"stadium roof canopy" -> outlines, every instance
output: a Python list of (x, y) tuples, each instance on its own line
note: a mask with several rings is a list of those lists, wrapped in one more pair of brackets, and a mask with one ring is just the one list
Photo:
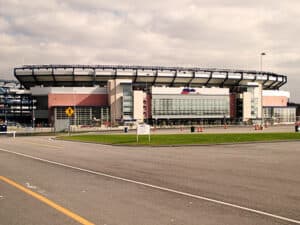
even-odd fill
[(14, 69), (14, 75), (25, 88), (29, 88), (33, 86), (41, 85), (46, 86), (83, 86), (106, 85), (108, 80), (113, 79), (131, 79), (134, 85), (138, 86), (151, 85), (180, 86), (200, 87), (201, 86), (233, 87), (238, 86), (247, 86), (254, 82), (262, 84), (264, 89), (277, 89), (287, 82), (287, 76), (276, 74), (271, 72), (248, 70), (219, 69), (213, 68), (183, 67), (138, 66), (106, 65), (25, 65)]

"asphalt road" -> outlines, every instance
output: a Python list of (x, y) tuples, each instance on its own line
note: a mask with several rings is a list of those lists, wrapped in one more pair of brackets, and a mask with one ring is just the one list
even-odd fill
[[(287, 142), (256, 144), (156, 148), (146, 147), (118, 147), (95, 144), (69, 142), (53, 140), (48, 137), (20, 137), (14, 138), (0, 137), (0, 225), (59, 224), (101, 224), (111, 225), (116, 224), (135, 225), (187, 225), (254, 224), (300, 224), (300, 142)], [(6, 179), (43, 197), (67, 211), (59, 210), (11, 184)], [(71, 212), (80, 218), (77, 221), (69, 215)], [(88, 222), (79, 222), (81, 217)]]

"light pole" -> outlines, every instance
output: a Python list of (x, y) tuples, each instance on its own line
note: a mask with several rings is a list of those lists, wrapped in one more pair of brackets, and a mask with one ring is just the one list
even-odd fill
[(148, 75), (147, 73), (146, 80), (146, 114), (145, 112), (146, 120), (146, 124), (148, 124), (148, 95), (147, 94), (148, 84), (147, 83)]
[(76, 89), (75, 88), (77, 87), (73, 87), (72, 93), (73, 97), (73, 101), (74, 115), (74, 124), (72, 124), (76, 126), (75, 127), (77, 126), (77, 116), (76, 103), (77, 105), (76, 100)]
[(32, 126), (34, 130), (35, 128), (35, 113), (34, 106), (34, 102), (33, 98), (31, 98), (32, 112)]
[[(264, 119), (263, 104), (263, 83), (261, 83), (261, 112), (262, 126), (264, 126)], [(263, 63), (263, 56), (267, 55), (265, 54), (267, 53), (263, 52), (261, 53), (260, 54), (260, 75), (262, 75)]]
[(5, 93), (4, 108), (4, 123), (7, 124), (7, 105), (8, 105), (7, 101), (8, 89), (4, 89)]
[(263, 56), (267, 55), (265, 54), (267, 53), (263, 52), (261, 53), (260, 54), (260, 73), (262, 74), (263, 58)]

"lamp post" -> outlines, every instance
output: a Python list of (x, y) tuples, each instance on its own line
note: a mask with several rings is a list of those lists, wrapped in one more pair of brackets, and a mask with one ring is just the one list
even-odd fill
[(35, 115), (34, 102), (33, 98), (31, 98), (31, 102), (32, 112), (32, 126), (34, 130), (35, 128)]
[[(263, 83), (261, 83), (261, 112), (262, 126), (264, 126), (264, 119), (263, 104)], [(260, 75), (262, 75), (263, 63), (263, 56), (267, 55), (265, 54), (267, 53), (263, 52), (261, 53), (260, 54)]]
[(7, 124), (7, 105), (8, 105), (7, 101), (8, 89), (4, 89), (5, 93), (4, 108), (4, 123)]
[(148, 83), (147, 85), (148, 81), (147, 82), (148, 78), (148, 73), (146, 76), (146, 114), (145, 112), (146, 120), (146, 124), (148, 124), (148, 89), (147, 91), (148, 87)]
[(263, 58), (263, 56), (267, 55), (265, 54), (267, 53), (263, 52), (261, 53), (260, 54), (260, 73), (262, 74)]
[(77, 126), (77, 116), (76, 103), (77, 105), (76, 100), (76, 89), (75, 88), (77, 87), (73, 87), (72, 89), (73, 101), (74, 115), (74, 124), (72, 124), (76, 126), (75, 127)]

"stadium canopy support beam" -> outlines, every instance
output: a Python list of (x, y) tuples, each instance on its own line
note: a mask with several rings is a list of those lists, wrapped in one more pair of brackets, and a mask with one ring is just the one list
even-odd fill
[(286, 77), (282, 77), (282, 81), (275, 86), (273, 87), (276, 89), (278, 89), (286, 83), (287, 81)]
[(262, 83), (263, 87), (266, 83), (267, 82), (269, 81), (269, 75), (267, 75), (267, 80), (266, 80)]
[(117, 68), (114, 68), (114, 79), (117, 79)]
[(280, 82), (272, 88), (277, 89), (278, 89), (282, 86), (284, 82)]
[(257, 74), (254, 74), (254, 79), (252, 79), (252, 83), (253, 82), (257, 80)]
[(93, 69), (93, 86), (97, 85), (96, 84), (96, 71), (94, 67)]
[(268, 89), (270, 89), (277, 81), (278, 83), (278, 76), (277, 79), (270, 84), (267, 88)]
[(244, 75), (242, 71), (241, 74), (241, 79), (237, 81), (236, 85), (240, 85), (241, 81), (244, 79)]
[(283, 77), (284, 81), (281, 86), (287, 83), (287, 77)]
[(225, 83), (228, 79), (229, 78), (229, 74), (230, 73), (226, 72), (226, 76), (222, 82), (219, 87), (222, 87), (223, 88)]
[(133, 83), (136, 83), (138, 76), (138, 72), (137, 68), (134, 72), (134, 74), (135, 74)]
[(75, 82), (76, 84), (75, 79), (75, 69), (73, 66), (72, 71), (72, 80), (73, 86), (75, 86)]
[(152, 81), (152, 86), (155, 85), (158, 75), (158, 70), (156, 70), (154, 74), (155, 74), (155, 76), (153, 82)]
[(56, 85), (56, 79), (54, 75), (54, 68), (51, 68), (51, 77), (52, 75), (54, 85)]
[(31, 72), (32, 72), (32, 76), (34, 80), (38, 85), (39, 83), (39, 81), (38, 81), (36, 76), (34, 72), (34, 69), (32, 69)]
[(192, 72), (193, 76), (192, 77), (187, 84), (190, 88), (192, 82), (195, 77), (196, 73), (195, 71)]
[(177, 76), (177, 70), (175, 70), (173, 79), (170, 85), (172, 87), (173, 87)]
[(208, 79), (205, 84), (205, 86), (207, 86), (212, 78), (213, 72), (210, 72), (210, 75)]

